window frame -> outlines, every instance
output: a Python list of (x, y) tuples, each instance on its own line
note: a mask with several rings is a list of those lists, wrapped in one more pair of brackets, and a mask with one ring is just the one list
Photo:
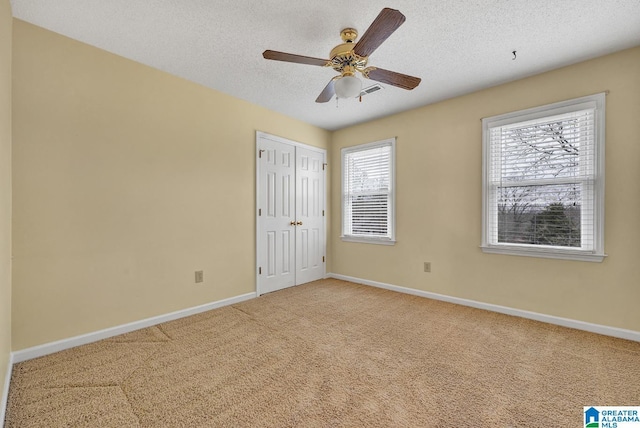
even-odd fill
[[(592, 95), (490, 117), (482, 119), (482, 237), (481, 248), (484, 253), (500, 254), (547, 258), (596, 262), (602, 262), (605, 256), (604, 249), (604, 228), (605, 130), (605, 92)], [(589, 250), (567, 247), (540, 246), (533, 244), (523, 244), (491, 242), (491, 237), (496, 232), (492, 226), (492, 208), (490, 201), (494, 194), (490, 189), (490, 176), (492, 168), (492, 158), (490, 132), (492, 128), (511, 125), (577, 111), (594, 108), (594, 160), (591, 166), (594, 172), (593, 227), (593, 249)]]
[[(350, 242), (375, 244), (384, 245), (395, 245), (396, 241), (396, 229), (395, 225), (396, 217), (396, 203), (395, 199), (396, 192), (395, 188), (396, 184), (396, 156), (395, 152), (396, 142), (396, 137), (386, 139), (377, 141), (353, 146), (345, 147), (341, 149), (341, 233), (341, 241)], [(386, 214), (391, 218), (388, 222), (389, 234), (384, 237), (347, 234), (345, 230), (345, 220), (347, 216), (345, 200), (346, 199), (345, 188), (346, 175), (345, 160), (345, 154), (363, 151), (374, 148), (384, 146), (390, 146), (391, 151), (390, 156), (390, 170), (389, 183), (390, 187), (389, 194), (389, 207)]]

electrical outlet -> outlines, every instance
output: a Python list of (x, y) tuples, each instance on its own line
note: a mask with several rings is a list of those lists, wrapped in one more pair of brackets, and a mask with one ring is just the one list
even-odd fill
[(199, 271), (195, 271), (195, 283), (202, 283), (203, 281), (203, 271), (201, 270)]
[(424, 272), (431, 272), (431, 262), (424, 262)]

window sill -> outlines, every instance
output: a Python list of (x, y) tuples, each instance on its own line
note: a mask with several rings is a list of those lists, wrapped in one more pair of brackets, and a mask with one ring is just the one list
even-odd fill
[(590, 252), (542, 248), (517, 247), (513, 246), (481, 246), (483, 253), (510, 255), (532, 257), (569, 260), (593, 262), (602, 262), (606, 256), (605, 254), (597, 254)]
[(363, 237), (345, 236), (341, 236), (341, 240), (345, 242), (364, 243), (368, 244), (387, 245), (395, 245), (396, 241), (386, 238), (369, 238)]

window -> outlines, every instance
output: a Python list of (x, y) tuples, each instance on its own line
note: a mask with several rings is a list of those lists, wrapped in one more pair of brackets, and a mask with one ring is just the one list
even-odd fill
[(604, 254), (604, 138), (605, 93), (536, 108), (483, 119), (483, 227), (482, 248), (484, 252), (592, 261), (602, 261)]
[(342, 149), (342, 213), (343, 217), (342, 240), (349, 241), (388, 244), (395, 244), (394, 205), (394, 178), (395, 138), (386, 140)]

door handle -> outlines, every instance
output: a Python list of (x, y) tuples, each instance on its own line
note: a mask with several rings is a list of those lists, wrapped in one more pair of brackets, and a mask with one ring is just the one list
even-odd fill
[(296, 222), (295, 221), (291, 221), (290, 224), (291, 226), (295, 226), (296, 224)]
[(304, 224), (300, 221), (299, 221), (295, 224), (299, 225), (303, 225)]

